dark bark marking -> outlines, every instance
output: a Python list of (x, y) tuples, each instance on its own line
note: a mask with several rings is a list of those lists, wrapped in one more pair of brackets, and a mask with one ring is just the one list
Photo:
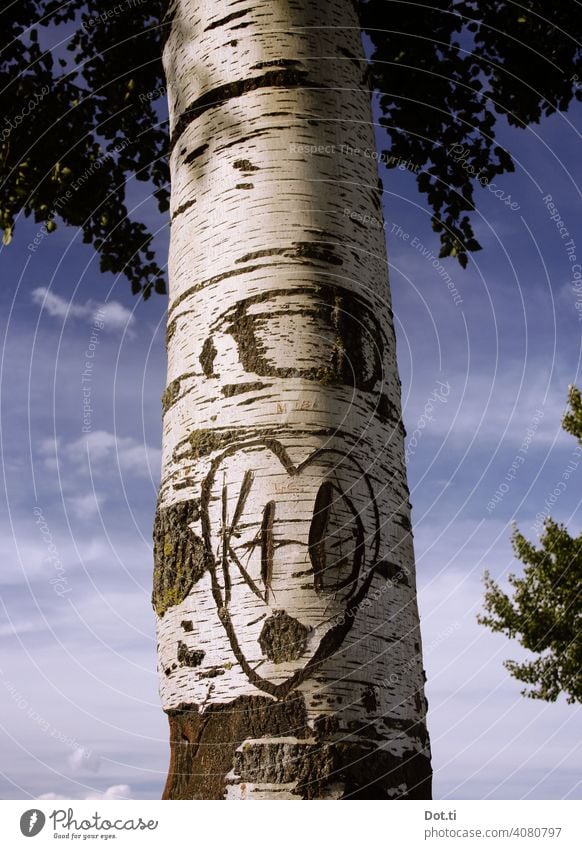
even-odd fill
[(276, 505), (274, 501), (269, 501), (264, 508), (261, 529), (261, 576), (265, 590), (264, 599), (265, 603), (269, 604), (269, 594), (271, 586), (273, 570), (274, 546), (273, 528), (274, 526)]
[(213, 22), (207, 26), (204, 30), (204, 32), (207, 32), (217, 28), (225, 25), (231, 21), (239, 18), (243, 17), (251, 11), (251, 9), (243, 9), (245, 10), (236, 11), (221, 19)]
[(235, 188), (238, 189), (246, 190), (250, 190), (254, 188), (254, 184), (252, 183), (238, 183), (240, 184), (236, 184)]
[(199, 357), (199, 361), (203, 370), (205, 377), (209, 378), (218, 376), (213, 371), (215, 357), (217, 356), (217, 351), (210, 337), (205, 340), (201, 353)]
[[(284, 68), (269, 71), (259, 76), (235, 81), (221, 85), (201, 95), (181, 114), (176, 122), (174, 133), (170, 145), (171, 151), (187, 127), (209, 110), (219, 107), (231, 99), (240, 97), (250, 92), (263, 88), (306, 88), (321, 89), (322, 85), (310, 80), (306, 72), (288, 68)], [(232, 29), (245, 28), (249, 24), (241, 24)]]
[(211, 667), (206, 670), (202, 672), (198, 673), (198, 678), (203, 679), (214, 678), (225, 674), (225, 669), (220, 667)]
[(179, 396), (180, 386), (180, 378), (177, 378), (169, 383), (162, 395), (162, 410), (164, 414), (171, 408)]
[(272, 616), (267, 619), (262, 628), (258, 641), (262, 651), (271, 661), (277, 664), (282, 662), (298, 660), (305, 652), (307, 640), (310, 630), (298, 620), (290, 616), (284, 610), (275, 610)]
[[(169, 308), (170, 313), (174, 312), (177, 307), (187, 298), (201, 290), (229, 278), (243, 274), (251, 273), (260, 268), (260, 266), (252, 266), (241, 269), (235, 269), (210, 278), (195, 285), (184, 291), (181, 295), (176, 298)], [(169, 323), (168, 332), (172, 323)]]
[(193, 630), (193, 624), (192, 620), (183, 620), (182, 619), (181, 626), (185, 632), (192, 632)]
[(252, 471), (247, 470), (244, 475), (233, 517), (230, 531), (229, 542), (231, 534), (237, 529), (253, 483), (254, 475)]
[(338, 52), (347, 58), (359, 69), (366, 61), (364, 58), (359, 58), (354, 55), (351, 51), (343, 47), (339, 47)]
[(234, 261), (237, 263), (243, 263), (265, 257), (277, 255), (284, 255), (287, 249), (281, 248), (276, 249), (263, 249), (246, 254)]
[(400, 515), (402, 516), (397, 516), (393, 518), (394, 522), (399, 525), (408, 533), (412, 533), (412, 526), (409, 517), (404, 515)]
[(217, 152), (221, 152), (235, 146), (242, 145), (249, 141), (253, 141), (254, 139), (266, 134), (278, 128), (270, 127), (272, 128), (264, 128), (256, 130), (255, 132), (249, 135), (240, 137), (217, 148)]
[[(309, 535), (309, 554), (313, 569), (315, 590), (319, 593), (335, 593), (348, 588), (347, 598), (355, 591), (364, 560), (365, 548), (365, 535), (362, 521), (352, 501), (339, 485), (328, 480), (323, 482), (316, 497)], [(345, 562), (348, 558), (335, 558), (335, 562), (327, 564), (327, 549), (337, 528), (329, 528), (333, 506), (341, 500), (344, 502), (350, 510), (355, 526), (355, 544), (350, 563)], [(346, 567), (350, 568), (348, 573), (343, 579), (339, 570)], [(376, 506), (376, 500), (374, 496), (372, 501)]]
[(322, 741), (333, 736), (339, 732), (340, 725), (338, 717), (334, 715), (320, 715), (313, 721), (315, 736), (318, 741)]
[(222, 431), (204, 428), (193, 430), (189, 437), (189, 442), (192, 449), (191, 457), (196, 460), (208, 455), (240, 437), (239, 429)]
[(228, 384), (222, 387), (222, 394), (228, 398), (252, 391), (258, 391), (263, 389), (270, 388), (272, 384), (259, 381), (251, 382), (235, 384)]
[(172, 486), (175, 491), (178, 491), (182, 489), (193, 488), (197, 483), (196, 479), (187, 477), (181, 480), (172, 483)]
[[(245, 443), (250, 445), (259, 444), (266, 444), (269, 440), (264, 438), (265, 430), (257, 427), (247, 426), (241, 426), (235, 429), (222, 430), (206, 428), (193, 430), (187, 439), (178, 443), (173, 452), (173, 458), (175, 462), (186, 457), (195, 460), (208, 455), (215, 451), (234, 444), (241, 444), (241, 440), (258, 440)], [(311, 428), (293, 429), (292, 433), (293, 437), (304, 436), (314, 436), (327, 438), (340, 435), (348, 440), (351, 436), (348, 432), (336, 429), (315, 427)], [(278, 440), (272, 439), (275, 444), (285, 455), (293, 470), (291, 474), (295, 474), (295, 468)], [(282, 427), (275, 435), (288, 434), (288, 429)]]
[(395, 413), (395, 408), (393, 404), (386, 393), (382, 393), (380, 396), (377, 408), (377, 413), (380, 419), (384, 422), (392, 421), (397, 422), (398, 418)]
[(323, 591), (322, 577), (326, 567), (326, 551), (325, 546), (329, 516), (333, 499), (333, 488), (330, 482), (326, 481), (321, 486), (317, 494), (309, 534), (309, 554), (313, 569), (315, 589), (319, 592)]
[(257, 585), (247, 571), (234, 551), (230, 548), (230, 555), (237, 566), (243, 578), (251, 590), (261, 601), (265, 602), (265, 595)]
[(227, 511), (227, 499), (228, 491), (226, 486), (223, 486), (221, 495), (222, 497), (222, 560), (221, 560), (224, 584), (224, 591), (225, 605), (230, 604), (231, 590), (231, 583), (228, 559), (228, 549), (229, 533)]
[(377, 698), (376, 689), (372, 684), (366, 687), (361, 700), (363, 705), (365, 709), (368, 713), (373, 713), (377, 711), (378, 705)]
[(343, 266), (343, 259), (335, 254), (336, 246), (332, 244), (303, 242), (295, 242), (293, 245), (294, 255), (301, 258), (303, 257), (337, 266)]
[[(215, 333), (229, 333), (237, 344), (239, 361), (247, 373), (267, 377), (300, 377), (322, 384), (342, 384), (370, 392), (383, 377), (383, 352), (388, 343), (386, 334), (372, 308), (364, 299), (340, 287), (320, 286), (301, 286), (294, 288), (268, 291), (240, 301), (221, 315), (211, 327), (210, 340)], [(272, 318), (275, 313), (250, 312), (249, 307), (272, 300), (282, 295), (296, 294), (310, 295), (310, 305), (297, 309), (284, 309), (283, 314), (316, 315), (326, 323), (330, 338), (329, 362), (323, 366), (320, 361), (308, 368), (278, 367), (270, 360), (260, 337), (261, 330)], [(263, 249), (244, 255), (236, 261), (242, 263), (271, 255), (289, 255), (289, 249)]]
[(196, 581), (201, 578), (207, 567), (207, 559), (203, 541), (187, 526), (200, 518), (200, 504), (196, 499), (180, 502), (157, 510), (154, 525), (154, 570), (152, 604), (158, 616), (163, 617), (169, 608), (181, 603), (187, 596)]
[(186, 372), (169, 383), (162, 396), (162, 405), (163, 413), (166, 413), (178, 399), (181, 391), (181, 382), (186, 379), (195, 376), (195, 373), (191, 372)]
[(399, 585), (409, 586), (408, 578), (401, 566), (396, 563), (384, 559), (378, 562), (377, 569), (378, 573), (388, 581), (394, 584)]
[(336, 246), (331, 243), (327, 243), (305, 242), (300, 241), (292, 243), (290, 247), (284, 248), (264, 249), (257, 251), (248, 253), (237, 259), (235, 263), (243, 263), (269, 256), (279, 255), (291, 258), (306, 258), (339, 266), (343, 265), (343, 260), (335, 254), (335, 250)]
[(265, 595), (256, 584), (238, 557), (231, 544), (232, 537), (239, 535), (239, 524), (251, 489), (254, 476), (253, 471), (247, 470), (244, 475), (232, 520), (228, 521), (226, 505), (227, 505), (228, 485), (224, 485), (222, 491), (222, 502), (223, 506), (222, 521), (222, 566), (224, 579), (225, 593), (224, 605), (229, 606), (231, 586), (229, 558), (234, 562), (245, 581), (252, 591), (261, 601), (265, 601)]
[(233, 167), (243, 172), (252, 173), (260, 170), (258, 166), (253, 165), (248, 159), (240, 159), (233, 162)]
[(179, 641), (177, 651), (177, 659), (181, 667), (196, 667), (201, 664), (205, 656), (205, 652), (202, 650), (189, 649), (187, 645), (183, 641)]
[(178, 206), (172, 215), (171, 222), (175, 221), (178, 216), (182, 214), (196, 204), (197, 200), (195, 199), (191, 199)]
[(261, 70), (268, 67), (291, 67), (296, 66), (301, 64), (300, 60), (287, 59), (279, 58), (281, 59), (272, 60), (264, 62), (260, 62), (252, 66), (252, 70)]
[(197, 158), (201, 156), (209, 149), (209, 144), (205, 143), (194, 149), (184, 160), (184, 164), (188, 165), (193, 163)]

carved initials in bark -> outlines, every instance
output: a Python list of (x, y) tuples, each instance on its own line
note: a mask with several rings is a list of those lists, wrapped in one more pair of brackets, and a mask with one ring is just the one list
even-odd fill
[(273, 553), (272, 530), (274, 514), (274, 502), (270, 502), (266, 505), (263, 515), (263, 520), (260, 531), (260, 539), (255, 537), (248, 545), (248, 553), (247, 562), (256, 547), (260, 544), (261, 548), (261, 576), (263, 589), (259, 588), (239, 558), (232, 544), (232, 536), (240, 537), (241, 532), (238, 527), (252, 484), (253, 473), (247, 469), (240, 490), (232, 522), (228, 523), (228, 486), (224, 485), (222, 491), (222, 552), (221, 561), (223, 577), (223, 586), (225, 590), (225, 605), (228, 606), (231, 600), (231, 582), (230, 565), (231, 561), (236, 565), (242, 578), (254, 594), (262, 601), (268, 603), (271, 578)]
[[(369, 588), (377, 566), (380, 543), (380, 525), (377, 505), (370, 479), (354, 460), (333, 449), (319, 449), (297, 464), (293, 462), (287, 449), (276, 439), (258, 439), (230, 447), (216, 457), (202, 486), (202, 532), (209, 559), (213, 597), (234, 654), (252, 685), (280, 698), (316, 671), (318, 665), (339, 648), (351, 628), (357, 610)], [(298, 514), (296, 500), (280, 498), (284, 482), (301, 475), (301, 508)], [(255, 499), (268, 497), (264, 506)]]
[[(377, 383), (382, 381), (386, 346), (385, 333), (368, 303), (355, 293), (335, 287), (319, 286), (303, 286), (271, 291), (239, 301), (212, 324), (211, 335), (206, 339), (199, 358), (207, 377), (216, 377), (213, 358), (209, 366), (208, 352), (212, 350), (216, 355), (215, 341), (226, 333), (235, 340), (238, 361), (245, 373), (282, 378), (298, 377), (326, 384), (344, 384), (368, 392), (373, 391)], [(299, 360), (295, 343), (300, 334), (304, 342), (311, 336), (310, 344), (306, 345)], [(254, 253), (239, 260), (256, 259)]]

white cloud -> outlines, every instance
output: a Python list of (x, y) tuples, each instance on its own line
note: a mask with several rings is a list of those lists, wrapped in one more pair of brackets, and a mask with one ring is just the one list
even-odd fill
[[(122, 473), (134, 476), (149, 478), (152, 474), (157, 477), (161, 463), (161, 450), (130, 437), (119, 436), (104, 430), (96, 430), (70, 443), (66, 443), (62, 440), (46, 439), (39, 443), (38, 449), (48, 470), (55, 467), (55, 459), (57, 452), (60, 466), (67, 460), (79, 470), (86, 470), (88, 461), (93, 474), (108, 474), (112, 469), (116, 471), (118, 465)], [(101, 495), (91, 494), (80, 495), (73, 507), (82, 511), (89, 507), (95, 514), (104, 499)], [(88, 515), (83, 512), (82, 517)]]
[[(111, 556), (111, 546), (103, 535), (93, 535), (83, 534), (82, 551), (70, 530), (63, 526), (61, 509), (57, 503), (53, 507), (49, 504), (46, 508), (42, 523), (37, 526), (34, 517), (25, 517), (12, 527), (7, 522), (0, 523), (0, 561), (3, 565), (0, 575), (0, 587), (7, 587), (29, 582), (34, 582), (33, 591), (38, 594), (42, 583), (50, 590), (60, 575), (68, 576), (71, 571), (78, 568), (81, 563), (87, 565), (107, 561)], [(18, 625), (18, 632), (25, 626)], [(27, 631), (32, 629), (26, 626)]]
[(10, 637), (22, 634), (35, 632), (42, 629), (45, 625), (41, 622), (33, 622), (28, 620), (19, 622), (15, 621), (10, 621), (6, 624), (0, 624), (0, 637)]
[[(86, 800), (122, 800), (131, 799), (131, 788), (128, 784), (111, 785), (101, 793), (97, 792), (81, 797)], [(69, 796), (65, 796), (51, 792), (37, 796), (38, 800), (58, 800), (72, 798)]]
[[(440, 437), (447, 435), (450, 440), (464, 443), (476, 436), (480, 446), (504, 444), (512, 447), (519, 446), (528, 435), (528, 427), (535, 430), (530, 446), (568, 445), (570, 438), (561, 429), (561, 419), (567, 405), (567, 386), (571, 380), (567, 374), (560, 375), (552, 374), (546, 364), (531, 357), (524, 368), (522, 363), (508, 361), (495, 372), (493, 363), (490, 374), (473, 370), (468, 379), (464, 373), (447, 372), (446, 376), (451, 388), (446, 403), (433, 404), (433, 420), (426, 425), (425, 437)], [(413, 387), (404, 412), (405, 425), (410, 432), (415, 428), (434, 386), (430, 384), (421, 388)]]
[(34, 303), (38, 305), (47, 312), (50, 316), (60, 318), (87, 318), (86, 306), (80, 305), (76, 305), (53, 293), (45, 287), (38, 287), (32, 291), (32, 299)]
[(135, 323), (135, 319), (130, 310), (117, 301), (110, 301), (106, 303), (97, 302), (90, 299), (83, 304), (76, 304), (52, 292), (45, 287), (38, 287), (32, 291), (32, 300), (51, 316), (65, 320), (80, 319), (92, 324), (96, 317), (103, 325), (103, 332), (116, 332), (131, 328)]
[(106, 431), (95, 431), (70, 444), (68, 451), (71, 459), (79, 464), (86, 463), (88, 458), (94, 471), (108, 471), (112, 462), (119, 465), (122, 472), (138, 476), (149, 477), (151, 472), (157, 473), (161, 462), (161, 450), (140, 442), (132, 437), (122, 437)]
[(113, 785), (108, 788), (102, 793), (89, 794), (85, 799), (110, 800), (116, 800), (131, 799), (131, 787), (126, 784), (120, 784), (118, 785)]
[(111, 301), (104, 304), (97, 304), (96, 307), (102, 315), (100, 319), (104, 324), (104, 331), (122, 330), (127, 327), (131, 327), (135, 322), (135, 318), (131, 312), (121, 304), (115, 301)]
[(67, 498), (67, 503), (74, 515), (80, 519), (91, 519), (98, 515), (102, 505), (106, 500), (104, 496), (94, 492), (83, 495), (74, 496)]
[(82, 747), (78, 747), (68, 758), (68, 763), (73, 773), (77, 774), (85, 772), (97, 773), (101, 766), (101, 758), (93, 752)]

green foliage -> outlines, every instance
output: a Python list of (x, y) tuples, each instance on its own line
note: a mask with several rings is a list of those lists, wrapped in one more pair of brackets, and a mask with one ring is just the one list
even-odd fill
[[(0, 12), (0, 114), (6, 117), (0, 129), (0, 228), (8, 245), (20, 214), (32, 216), (51, 233), (59, 220), (82, 229), (84, 240), (99, 252), (102, 270), (128, 276), (134, 292), (164, 291), (163, 275), (152, 250), (152, 233), (142, 222), (134, 220), (127, 189), (133, 179), (152, 184), (160, 212), (168, 211), (168, 138), (161, 53), (168, 24), (164, 17), (167, 0), (134, 0), (122, 14), (96, 0), (12, 0)], [(441, 256), (454, 256), (466, 267), (469, 252), (480, 249), (471, 225), (475, 188), (514, 168), (510, 155), (495, 142), (495, 126), (499, 115), (521, 128), (557, 110), (564, 110), (582, 93), (576, 83), (580, 70), (580, 19), (575, 2), (544, 3), (540, 0), (525, 0), (520, 4), (498, 0), (435, 0), (430, 5), (389, 0), (359, 0), (362, 27), (374, 46), (370, 82), (379, 96), (383, 125), (390, 143), (391, 167), (407, 159), (416, 165), (418, 185), (433, 212), (433, 227), (441, 235)], [(41, 45), (58, 24), (64, 47), (50, 52)], [(39, 101), (29, 110), (33, 97)]]
[(563, 428), (572, 435), (576, 437), (582, 446), (582, 394), (580, 390), (574, 386), (570, 386), (569, 389), (568, 401), (570, 406), (570, 411), (564, 417), (562, 423)]
[[(161, 213), (168, 210), (167, 128), (157, 117), (152, 101), (139, 96), (159, 86), (162, 76), (161, 51), (161, 2), (139, 3), (125, 13), (103, 18), (103, 4), (93, 1), (70, 0), (65, 4), (51, 0), (17, 0), (0, 10), (0, 113), (5, 117), (0, 129), (0, 222), (5, 244), (10, 242), (18, 215), (32, 216), (48, 234), (55, 230), (57, 220), (82, 229), (84, 241), (93, 245), (100, 255), (100, 270), (126, 274), (135, 292), (147, 297), (153, 289), (165, 292), (164, 279), (151, 246), (152, 235), (144, 224), (134, 220), (128, 206), (128, 185), (132, 178), (153, 183)], [(42, 29), (60, 24), (66, 46), (52, 52), (41, 47)]]
[(433, 211), (433, 229), (441, 234), (441, 257), (454, 255), (465, 268), (469, 252), (480, 249), (471, 225), (470, 213), (475, 209), (474, 189), (487, 184), (492, 192), (496, 176), (515, 170), (512, 158), (495, 140), (495, 128), (500, 114), (513, 126), (523, 128), (556, 111), (567, 109), (574, 97), (581, 101), (582, 92), (577, 84), (581, 62), (582, 20), (575, 2), (548, 3), (543, 0), (524, 0), (518, 4), (501, 0), (434, 0), (430, 4), (381, 0), (362, 1), (362, 26), (373, 42), (372, 84), (379, 94), (383, 126), (390, 141), (389, 155), (419, 165), (418, 186)]
[[(510, 573), (508, 579), (513, 591), (512, 599), (494, 582), (487, 571), (484, 578), (486, 589), (484, 603), (487, 615), (478, 617), (478, 621), (495, 632), (502, 632), (511, 639), (518, 639), (522, 646), (540, 656), (530, 662), (506, 661), (505, 666), (514, 678), (532, 687), (523, 695), (554, 702), (562, 691), (570, 702), (582, 702), (582, 535), (572, 538), (564, 526), (547, 519), (540, 541), (541, 547), (537, 548), (516, 529), (511, 539), (516, 557), (525, 564), (523, 578)], [(569, 397), (572, 411), (564, 418), (564, 426), (581, 440), (582, 432), (582, 407), (580, 391), (571, 386)]]

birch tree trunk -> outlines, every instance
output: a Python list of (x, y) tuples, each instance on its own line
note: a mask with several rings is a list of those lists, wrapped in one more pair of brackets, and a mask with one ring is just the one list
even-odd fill
[(267, 799), (418, 798), (430, 797), (430, 764), (414, 566), (394, 336), (370, 102), (358, 20), (351, 0), (176, 0), (164, 56), (171, 120), (172, 228), (169, 266), (168, 383), (164, 398), (163, 474), (154, 534), (154, 605), (157, 617), (162, 700), (171, 728), (171, 760), (164, 798)]

